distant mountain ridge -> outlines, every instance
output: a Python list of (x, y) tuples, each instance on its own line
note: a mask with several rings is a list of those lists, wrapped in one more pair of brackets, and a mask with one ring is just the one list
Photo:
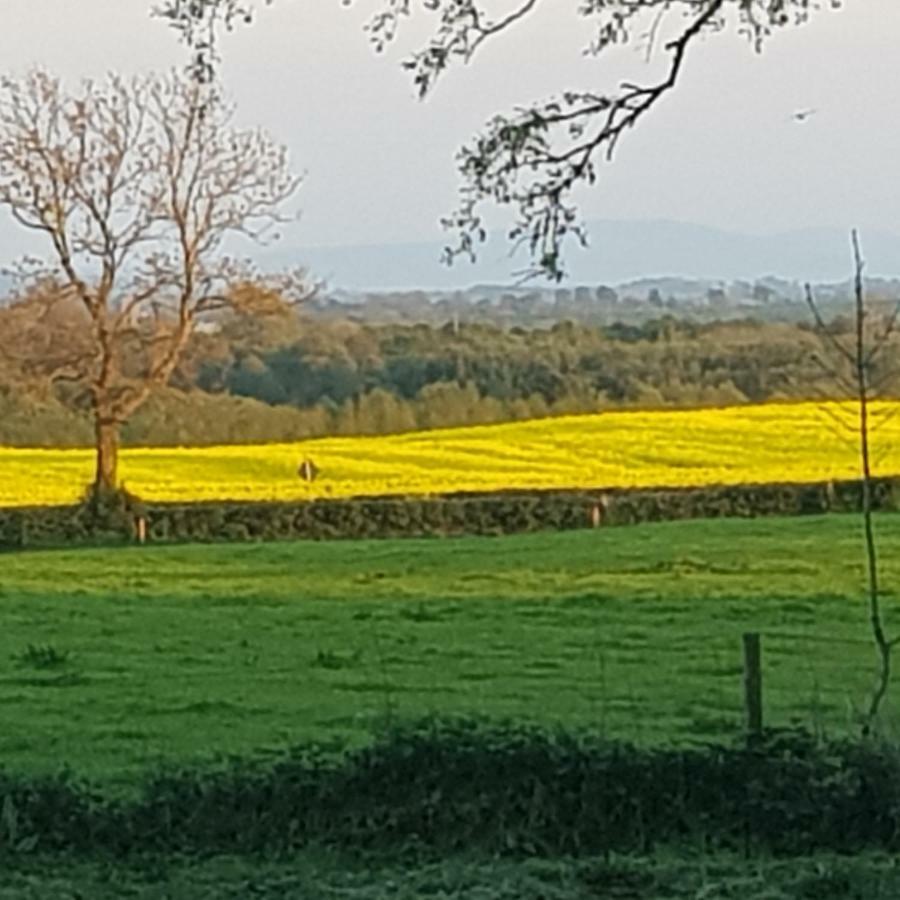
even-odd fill
[[(751, 234), (683, 222), (663, 221), (596, 220), (589, 223), (589, 248), (568, 247), (568, 284), (615, 284), (659, 277), (708, 281), (759, 280), (766, 275), (789, 281), (833, 282), (846, 280), (852, 268), (848, 231), (836, 228), (810, 228), (764, 234)], [(524, 257), (510, 258), (502, 235), (494, 235), (479, 251), (479, 262), (473, 265), (461, 260), (450, 268), (440, 263), (442, 245), (436, 242), (271, 248), (259, 256), (266, 266), (306, 265), (334, 289), (361, 290), (434, 290), (463, 289), (479, 283), (512, 285), (526, 261)], [(874, 275), (900, 275), (900, 234), (874, 229), (861, 233), (868, 272)]]
[[(811, 228), (761, 234), (746, 233), (690, 223), (664, 220), (594, 220), (588, 223), (590, 245), (586, 250), (573, 245), (567, 248), (568, 276), (562, 286), (605, 285), (627, 287), (638, 295), (657, 287), (665, 296), (683, 296), (736, 280), (780, 286), (796, 282), (845, 283), (852, 271), (848, 229)], [(511, 259), (503, 234), (494, 234), (479, 250), (479, 260), (473, 265), (462, 259), (449, 268), (440, 262), (443, 246), (440, 242), (381, 243), (290, 247), (282, 244), (258, 249), (254, 255), (262, 267), (272, 270), (304, 266), (317, 278), (323, 279), (333, 295), (371, 291), (448, 291), (477, 289), (485, 293), (509, 291), (527, 262), (523, 254)], [(900, 277), (900, 234), (871, 228), (861, 232), (867, 276)], [(9, 293), (14, 282), (0, 272), (0, 297)], [(552, 283), (542, 279), (526, 282), (526, 288), (553, 288)]]

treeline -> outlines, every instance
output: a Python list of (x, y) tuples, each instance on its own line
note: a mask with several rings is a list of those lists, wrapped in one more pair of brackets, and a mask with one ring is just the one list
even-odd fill
[[(374, 434), (505, 421), (622, 408), (718, 406), (839, 395), (839, 387), (817, 359), (826, 354), (819, 337), (806, 325), (749, 321), (696, 324), (667, 317), (640, 325), (587, 326), (564, 322), (545, 329), (504, 328), (486, 324), (442, 325), (372, 325), (299, 318), (276, 328), (225, 322), (197, 333), (169, 388), (156, 394), (123, 429), (124, 443), (163, 445), (283, 441), (333, 434)], [(91, 421), (75, 387), (36, 383), (13, 370), (0, 370), (0, 444), (22, 446), (79, 446), (91, 443)]]

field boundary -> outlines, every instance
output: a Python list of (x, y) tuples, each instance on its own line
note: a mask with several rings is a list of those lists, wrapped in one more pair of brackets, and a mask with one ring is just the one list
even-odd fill
[(66, 776), (27, 780), (0, 770), (0, 852), (9, 857), (34, 852), (97, 854), (116, 859), (149, 852), (282, 854), (313, 846), (381, 852), (414, 847), (440, 852), (479, 851), (493, 855), (542, 854), (580, 856), (602, 853), (646, 853), (657, 846), (692, 846), (750, 853), (806, 854), (822, 850), (853, 854), (867, 849), (897, 852), (900, 821), (900, 768), (896, 751), (886, 745), (845, 741), (822, 743), (803, 731), (770, 731), (753, 744), (712, 745), (694, 749), (641, 748), (582, 731), (566, 732), (465, 720), (435, 720), (399, 726), (364, 748), (335, 755), (315, 746), (296, 746), (273, 758), (234, 760), (216, 766), (150, 773), (133, 798), (118, 797)]
[[(208, 501), (192, 503), (138, 503), (100, 518), (83, 505), (0, 508), (0, 549), (11, 549), (84, 543), (146, 541), (153, 543), (344, 539), (516, 534), (541, 531), (607, 527), (649, 522), (709, 518), (811, 515), (858, 511), (862, 500), (859, 480), (803, 483), (746, 484), (680, 488), (501, 491), (489, 493), (455, 493), (425, 496), (379, 496), (283, 502)], [(900, 478), (879, 478), (874, 483), (875, 509), (892, 512), (900, 508)]]

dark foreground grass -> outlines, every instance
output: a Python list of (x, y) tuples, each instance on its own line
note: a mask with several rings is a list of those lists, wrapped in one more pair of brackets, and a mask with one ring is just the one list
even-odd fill
[[(707, 521), (504, 538), (161, 547), (21, 553), (0, 555), (0, 760), (12, 771), (48, 772), (66, 765), (91, 778), (126, 779), (159, 762), (188, 762), (311, 740), (360, 744), (380, 722), (432, 714), (462, 714), (595, 728), (642, 744), (730, 739), (740, 726), (740, 634), (750, 628), (764, 633), (767, 716), (776, 725), (799, 723), (836, 734), (847, 731), (870, 686), (874, 665), (865, 612), (859, 528), (854, 517), (823, 518)], [(900, 516), (884, 515), (878, 519), (886, 588), (900, 587)]]
[(347, 859), (310, 851), (282, 864), (227, 858), (172, 863), (151, 859), (130, 868), (54, 858), (15, 865), (0, 872), (0, 900), (82, 900), (120, 900), (125, 897), (138, 900), (327, 900), (346, 897), (355, 900), (439, 900), (597, 900), (604, 897), (637, 900), (886, 900), (900, 896), (900, 870), (894, 857), (867, 855), (850, 859), (830, 856), (777, 860), (750, 860), (729, 856), (614, 858), (607, 860), (547, 860), (503, 861), (462, 858), (427, 863)]

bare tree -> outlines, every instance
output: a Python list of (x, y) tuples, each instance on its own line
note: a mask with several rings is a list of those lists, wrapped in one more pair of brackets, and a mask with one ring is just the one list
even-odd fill
[[(558, 280), (564, 275), (562, 247), (569, 237), (583, 244), (587, 235), (571, 196), (580, 184), (594, 184), (600, 160), (611, 158), (622, 136), (637, 124), (677, 86), (689, 49), (707, 34), (735, 26), (758, 51), (773, 30), (804, 23), (819, 6), (839, 7), (841, 0), (584, 0), (572, 5), (586, 21), (586, 52), (598, 56), (612, 46), (636, 39), (650, 56), (655, 51), (664, 57), (662, 76), (643, 85), (627, 80), (610, 89), (568, 90), (494, 117), (457, 155), (461, 183), (458, 207), (442, 223), (457, 234), (457, 243), (446, 249), (447, 262), (460, 255), (474, 257), (477, 246), (487, 238), (483, 209), (485, 203), (513, 208), (515, 221), (507, 236), (515, 244), (526, 244), (532, 263), (526, 274), (541, 273)], [(435, 21), (428, 43), (403, 61), (421, 98), (427, 98), (447, 69), (471, 62), (485, 44), (510, 32), (531, 14), (561, 4), (557, 0), (380, 0), (380, 9), (369, 22), (368, 33), (376, 50), (381, 51), (397, 37), (403, 23), (418, 7)], [(209, 79), (214, 67), (217, 28), (252, 19), (253, 0), (160, 0), (153, 9), (170, 23), (194, 51), (194, 71)]]
[(900, 637), (888, 638), (884, 618), (873, 513), (874, 505), (874, 466), (877, 459), (872, 446), (874, 433), (896, 413), (896, 407), (886, 410), (872, 406), (897, 379), (895, 351), (900, 302), (888, 310), (875, 311), (865, 295), (864, 263), (857, 231), (852, 232), (852, 244), (854, 263), (853, 294), (854, 312), (851, 334), (843, 336), (824, 320), (810, 285), (806, 285), (806, 298), (818, 331), (828, 352), (828, 359), (820, 358), (819, 362), (845, 395), (853, 399), (849, 415), (839, 406), (823, 406), (841, 434), (851, 434), (859, 453), (864, 548), (868, 588), (868, 607), (871, 630), (878, 656), (878, 673), (864, 718), (864, 731), (868, 733), (876, 720), (890, 685), (893, 649), (900, 643)]
[(58, 79), (40, 70), (22, 79), (0, 78), (0, 205), (8, 209), (16, 223), (45, 239), (51, 252), (47, 260), (26, 260), (19, 273), (31, 288), (11, 322), (19, 326), (5, 335), (5, 354), (29, 354), (32, 369), (55, 381), (67, 380), (83, 387), (94, 418), (96, 441), (96, 488), (116, 488), (120, 427), (173, 372), (200, 319), (231, 307), (264, 314), (279, 309), (285, 296), (300, 299), (308, 289), (301, 276), (266, 281), (250, 265), (223, 254), (223, 240), (236, 233), (260, 239), (282, 217), (281, 208), (299, 184), (288, 171), (286, 151), (261, 131), (238, 130), (231, 126), (232, 109), (215, 94), (184, 74), (83, 83), (77, 91), (69, 93)]

